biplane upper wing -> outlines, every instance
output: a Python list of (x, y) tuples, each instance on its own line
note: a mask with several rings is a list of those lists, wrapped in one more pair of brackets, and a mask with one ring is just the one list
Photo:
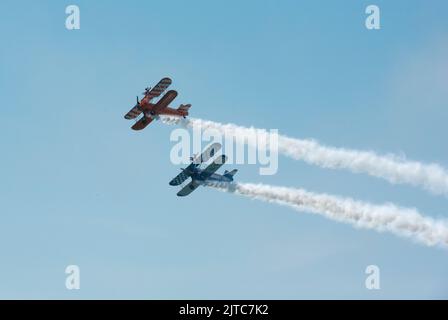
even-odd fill
[(190, 177), (190, 174), (187, 174), (183, 169), (183, 171), (170, 181), (169, 184), (172, 186), (176, 186), (181, 184)]
[(169, 105), (177, 96), (177, 92), (174, 90), (170, 90), (155, 104), (152, 110), (153, 113), (157, 114), (159, 113)]
[(196, 164), (200, 164), (207, 161), (215, 155), (221, 148), (221, 144), (219, 143), (214, 143), (210, 145), (201, 153), (201, 155), (194, 157), (192, 161)]
[[(172, 82), (173, 81), (169, 78), (164, 78), (159, 81), (156, 86), (144, 93), (148, 100), (150, 100), (161, 95), (169, 86)], [(125, 119), (134, 119), (138, 117), (141, 113), (143, 111), (140, 106), (138, 100), (138, 96), (137, 99), (137, 104), (125, 115)]]
[(169, 182), (170, 185), (175, 186), (182, 184), (182, 183), (190, 177), (193, 171), (193, 168), (198, 165), (192, 163), (186, 168), (181, 170), (183, 171), (179, 174)]
[(149, 100), (151, 99), (159, 96), (171, 85), (172, 81), (171, 79), (166, 77), (166, 78), (161, 79), (152, 89), (148, 91), (145, 95)]
[(202, 171), (200, 177), (205, 180), (206, 179), (212, 175), (215, 172), (226, 162), (227, 158), (225, 155), (221, 155), (221, 156), (215, 159), (215, 161), (214, 161)]
[(198, 187), (201, 185), (197, 182), (193, 180), (183, 188), (177, 193), (177, 196), (186, 196), (193, 192)]
[(147, 125), (153, 121), (153, 120), (154, 119), (143, 116), (140, 120), (135, 123), (131, 128), (134, 130), (140, 130), (144, 129)]

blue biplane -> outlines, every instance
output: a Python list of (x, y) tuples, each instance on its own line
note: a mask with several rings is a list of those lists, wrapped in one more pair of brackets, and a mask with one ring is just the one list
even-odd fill
[(198, 156), (190, 157), (191, 163), (187, 168), (181, 168), (182, 172), (170, 181), (169, 184), (173, 186), (177, 186), (183, 184), (189, 177), (192, 180), (178, 192), (176, 196), (186, 196), (188, 195), (201, 185), (205, 186), (222, 183), (230, 183), (233, 181), (233, 177), (236, 173), (237, 169), (230, 171), (225, 170), (224, 175), (214, 173), (226, 162), (227, 158), (224, 154), (218, 157), (204, 169), (200, 168), (201, 164), (206, 162), (210, 159), (221, 149), (221, 145), (218, 143), (214, 143)]

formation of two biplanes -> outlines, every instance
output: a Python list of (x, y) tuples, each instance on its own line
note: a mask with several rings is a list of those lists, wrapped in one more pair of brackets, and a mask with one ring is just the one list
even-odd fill
[[(181, 104), (176, 110), (168, 105), (178, 96), (176, 90), (168, 90), (159, 100), (159, 98), (173, 82), (170, 78), (163, 78), (152, 88), (145, 88), (144, 97), (140, 101), (137, 95), (136, 105), (124, 116), (127, 120), (136, 119), (135, 123), (131, 128), (134, 130), (142, 130), (154, 120), (156, 120), (165, 115), (187, 118), (191, 104)], [(238, 170), (226, 171), (222, 175), (215, 172), (226, 162), (227, 157), (223, 154), (215, 158), (208, 166), (203, 169), (201, 165), (214, 157), (221, 148), (220, 143), (214, 143), (206, 148), (200, 155), (191, 157), (191, 162), (186, 168), (180, 169), (183, 171), (168, 183), (173, 186), (178, 186), (183, 184), (187, 179), (191, 178), (191, 181), (182, 188), (177, 194), (179, 196), (187, 196), (201, 185), (205, 186), (220, 183), (229, 183), (233, 181), (233, 177)]]

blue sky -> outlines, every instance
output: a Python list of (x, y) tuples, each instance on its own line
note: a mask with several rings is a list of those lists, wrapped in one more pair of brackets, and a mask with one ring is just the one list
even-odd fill
[[(318, 216), (203, 188), (186, 198), (178, 198), (168, 182), (180, 170), (169, 162), (171, 127), (156, 123), (141, 132), (133, 132), (123, 115), (135, 103), (135, 96), (164, 76), (170, 76), (179, 95), (175, 103), (192, 103), (191, 116), (275, 130), (293, 137), (314, 138), (329, 145), (388, 153), (406, 154), (409, 158), (448, 166), (446, 142), (448, 47), (447, 2), (429, 1), (128, 1), (2, 1), (0, 5), (0, 92), (1, 96), (0, 139), (1, 155), (0, 222), (0, 298), (141, 298), (164, 299), (261, 298), (265, 299), (348, 298), (448, 298), (448, 251), (426, 247), (392, 235), (357, 229)], [(447, 198), (430, 195), (416, 188), (391, 185), (381, 180), (344, 171), (327, 170), (280, 157), (278, 175), (260, 177), (256, 165), (239, 166), (238, 180), (304, 188), (378, 203), (391, 202), (416, 208), (430, 216), (447, 219)], [(369, 31), (364, 27), (365, 7), (373, 3), (381, 8), (381, 30)], [(381, 271), (381, 290), (369, 291), (364, 287), (366, 265), (377, 264)], [(81, 11), (81, 30), (65, 30), (65, 6), (76, 3)], [(81, 290), (65, 289), (65, 266), (76, 263), (81, 269)]]

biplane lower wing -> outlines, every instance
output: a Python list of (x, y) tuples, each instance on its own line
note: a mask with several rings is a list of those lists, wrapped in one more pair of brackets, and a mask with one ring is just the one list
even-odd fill
[(196, 181), (193, 180), (178, 192), (177, 195), (181, 197), (189, 195), (191, 193), (201, 185)]
[(153, 121), (153, 119), (145, 116), (143, 116), (140, 120), (135, 123), (131, 128), (134, 130), (140, 130), (144, 129), (147, 125)]
[(155, 104), (152, 110), (152, 111), (154, 114), (158, 114), (162, 112), (177, 96), (177, 92), (174, 90), (170, 90)]

